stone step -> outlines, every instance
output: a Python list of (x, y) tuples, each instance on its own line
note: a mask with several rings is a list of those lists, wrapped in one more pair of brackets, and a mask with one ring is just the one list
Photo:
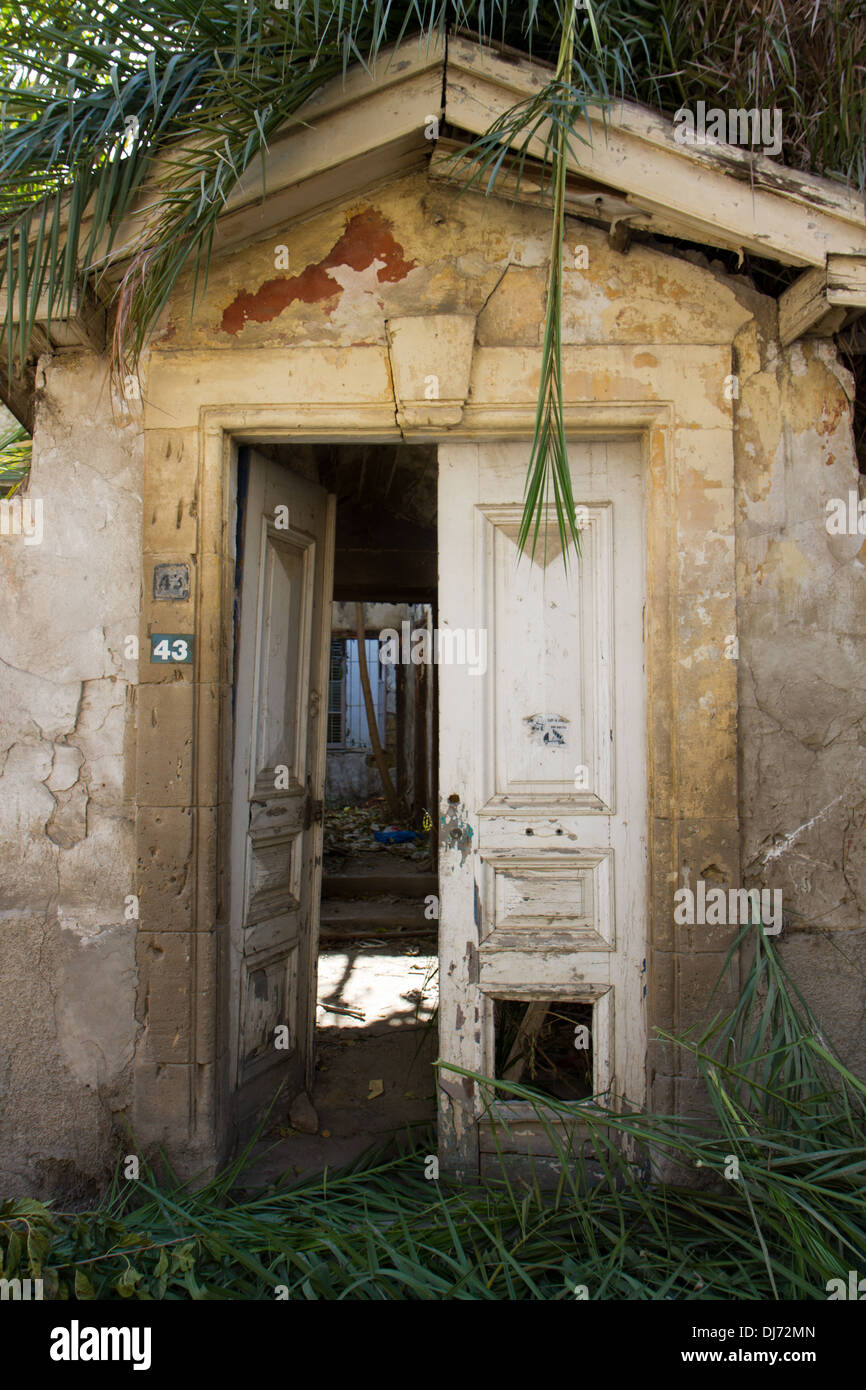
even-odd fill
[(323, 902), (320, 919), (320, 940), (325, 941), (344, 940), (358, 938), (386, 939), (423, 937), (435, 942), (438, 926), (436, 919), (424, 918), (424, 900), (403, 899), (395, 901), (330, 900)]
[(322, 899), (357, 898), (366, 898), (378, 895), (394, 895), (402, 898), (421, 899), (438, 893), (438, 880), (435, 874), (405, 873), (399, 874), (346, 875), (322, 874)]

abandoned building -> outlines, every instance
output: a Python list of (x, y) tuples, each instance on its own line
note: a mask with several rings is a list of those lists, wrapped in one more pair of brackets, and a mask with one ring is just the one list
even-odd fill
[[(19, 511), (1, 537), (0, 1192), (52, 1196), (98, 1189), (132, 1144), (190, 1176), (220, 1166), (282, 1088), (281, 1109), (316, 1096), (317, 987), (325, 803), (380, 797), (360, 667), (358, 604), (373, 719), (411, 830), (427, 812), (432, 859), (410, 863), (416, 904), (434, 898), (438, 941), (438, 1074), (428, 1067), (444, 1170), (484, 1174), (496, 1156), (490, 1117), (469, 1074), (514, 1076), (498, 1035), (558, 1018), (559, 1096), (601, 1095), (672, 1113), (701, 1112), (700, 1082), (681, 1052), (658, 1036), (698, 1024), (741, 926), (746, 889), (781, 892), (782, 913), (762, 925), (852, 1070), (866, 1077), (866, 507), (861, 509), (852, 367), (866, 348), (866, 214), (861, 196), (728, 144), (679, 140), (674, 123), (632, 104), (599, 116), (568, 177), (563, 309), (565, 419), (582, 545), (565, 565), (555, 525), (531, 557), (516, 548), (538, 396), (551, 216), (531, 168), (519, 187), (461, 188), (460, 149), (545, 80), (538, 65), (462, 39), (411, 50), (331, 82), (269, 148), (265, 196), (258, 164), (243, 177), (221, 214), (208, 284), (194, 299), (192, 270), (123, 390), (109, 378), (110, 299), (135, 227), (119, 230), (99, 296), (83, 296), (68, 321), (37, 321), (35, 370), (5, 379), (6, 405), (33, 430), (33, 468)], [(543, 1155), (543, 1138), (530, 1106), (510, 1105), (514, 1156)], [(405, 654), (403, 625), (432, 639), (417, 664)], [(738, 984), (734, 957), (712, 1010), (724, 1008)], [(381, 671), (384, 629), (399, 633), (390, 672)]]

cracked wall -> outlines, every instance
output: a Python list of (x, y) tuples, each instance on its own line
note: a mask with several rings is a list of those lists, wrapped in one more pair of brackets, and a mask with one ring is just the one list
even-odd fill
[[(448, 193), (419, 174), (397, 180), (214, 261), (206, 293), (190, 314), (189, 284), (180, 283), (148, 362), (143, 423), (107, 400), (104, 365), (86, 353), (48, 363), (38, 416), (32, 494), (45, 496), (45, 542), (27, 549), (0, 539), (3, 588), (0, 821), (5, 867), (2, 901), (0, 1186), (42, 1193), (96, 1182), (118, 1150), (111, 1127), (128, 1109), (137, 1132), (202, 1168), (221, 1147), (219, 1106), (228, 1066), (223, 1024), (228, 1011), (220, 897), (228, 852), (222, 730), (230, 725), (230, 614), (219, 607), (233, 564), (233, 527), (206, 441), (208, 408), (230, 411), (254, 434), (259, 410), (293, 412), (348, 399), (361, 425), (395, 416), (386, 324), (403, 316), (477, 314), (470, 402), (535, 400), (543, 325), (549, 217), (539, 210)], [(827, 536), (824, 503), (857, 485), (845, 375), (829, 345), (811, 339), (774, 355), (775, 304), (695, 254), (683, 259), (635, 243), (627, 256), (613, 250), (604, 232), (568, 218), (568, 248), (589, 253), (564, 271), (564, 368), (570, 401), (679, 408), (670, 433), (675, 488), (669, 494), (661, 429), (648, 443), (647, 466), (657, 539), (649, 585), (650, 627), (668, 607), (668, 566), (686, 597), (665, 650), (675, 675), (655, 707), (655, 922), (649, 973), (653, 1023), (686, 1027), (702, 1014), (728, 943), (718, 931), (699, 939), (671, 928), (672, 886), (685, 861), (694, 872), (783, 888), (786, 919), (779, 945), (834, 1039), (863, 1073), (863, 824), (863, 538)], [(145, 668), (133, 727), (135, 662), (124, 657), (124, 637), (168, 627), (197, 633), (200, 670)], [(139, 587), (155, 563), (188, 564), (202, 579), (170, 612)], [(692, 1073), (675, 1074), (650, 1046), (654, 1105), (688, 1109), (698, 1083)], [(739, 703), (719, 637), (733, 616), (733, 533), (736, 529)], [(445, 800), (443, 814), (457, 853), (470, 852), (464, 809)], [(688, 756), (674, 778), (663, 744), (672, 726)], [(125, 919), (127, 894), (141, 893), (141, 922)], [(286, 272), (275, 275), (275, 247), (290, 242)], [(739, 750), (740, 830), (736, 826), (734, 738)], [(739, 397), (731, 404), (724, 393), (727, 372), (738, 373)], [(731, 412), (737, 473), (731, 488)]]
[(44, 535), (41, 544), (26, 547), (20, 537), (2, 537), (0, 552), (3, 623), (0, 632), (0, 848), (3, 871), (0, 893), (0, 1186), (3, 1193), (84, 1196), (104, 1181), (115, 1122), (127, 1107), (134, 1033), (135, 923), (128, 895), (134, 891), (132, 790), (127, 779), (137, 661), (125, 658), (125, 637), (138, 631), (142, 441), (137, 419), (109, 401), (103, 364), (84, 354), (43, 362), (29, 496), (43, 499)]
[[(154, 360), (172, 361), (177, 353), (243, 354), (244, 350), (326, 344), (334, 347), (387, 342), (386, 321), (402, 315), (477, 314), (477, 346), (540, 345), (550, 234), (546, 212), (468, 193), (458, 198), (420, 173), (402, 177), (214, 260), (205, 291), (192, 307), (190, 276), (179, 285), (154, 346)], [(564, 268), (563, 343), (729, 343), (751, 314), (730, 284), (699, 266), (635, 244), (627, 257), (611, 250), (606, 233), (572, 217), (566, 218), (566, 260)]]
[(866, 647), (866, 548), (862, 535), (831, 535), (827, 529), (827, 501), (857, 493), (860, 485), (851, 426), (853, 379), (841, 363), (831, 341), (808, 337), (780, 353), (756, 322), (738, 339), (740, 391), (736, 433), (742, 860), (744, 882), (765, 883), (783, 892), (784, 926), (778, 941), (784, 962), (850, 1067), (866, 1076), (866, 700), (863, 676)]

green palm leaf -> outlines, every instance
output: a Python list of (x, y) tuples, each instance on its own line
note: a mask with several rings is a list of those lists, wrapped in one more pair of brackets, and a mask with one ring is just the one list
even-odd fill
[(7, 498), (13, 495), (27, 479), (30, 470), (32, 451), (32, 440), (24, 426), (13, 425), (7, 429), (0, 429), (0, 495)]
[[(565, 560), (571, 542), (579, 552), (564, 427), (561, 331), (565, 172), (580, 143), (588, 105), (605, 107), (626, 93), (670, 112), (713, 91), (721, 102), (786, 109), (784, 157), (791, 163), (866, 184), (866, 82), (866, 11), (861, 0), (799, 1), (756, 8), (750, 0), (727, 0), (722, 24), (712, 8), (674, 0), (534, 0), (517, 7), (504, 0), (337, 0), (286, 0), (286, 10), (266, 0), (33, 0), (28, 5), (2, 4), (6, 45), (0, 70), (0, 284), (7, 294), (5, 333), (8, 367), (27, 358), (40, 299), (55, 316), (68, 314), (75, 296), (97, 287), (118, 303), (112, 370), (121, 377), (133, 366), (183, 274), (192, 269), (197, 290), (205, 283), (217, 219), (231, 190), (254, 161), (264, 157), (268, 141), (324, 83), (357, 61), (371, 71), (385, 47), (462, 30), (505, 42), (556, 64), (555, 76), (539, 95), (505, 115), (465, 152), (476, 178), (469, 185), (491, 189), (507, 165), (521, 173), (531, 146), (549, 171), (551, 247), (536, 426), (527, 478), (520, 548), (535, 547), (553, 509)], [(131, 247), (119, 242), (126, 220), (153, 179), (160, 192)], [(111, 286), (103, 279), (110, 254), (122, 258), (122, 280)]]

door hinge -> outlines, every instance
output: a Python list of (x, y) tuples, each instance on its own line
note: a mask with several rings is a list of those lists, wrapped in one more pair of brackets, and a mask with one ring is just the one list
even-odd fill
[(311, 776), (308, 772), (306, 780), (306, 789), (304, 811), (303, 830), (309, 830), (313, 824), (323, 823), (323, 800), (316, 800), (313, 796)]

